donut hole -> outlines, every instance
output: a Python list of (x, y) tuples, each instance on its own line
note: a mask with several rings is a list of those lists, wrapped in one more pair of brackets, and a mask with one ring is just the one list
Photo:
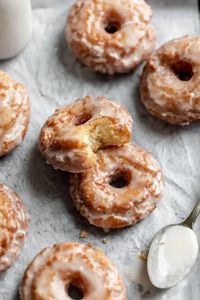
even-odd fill
[(120, 28), (120, 23), (118, 22), (110, 21), (106, 27), (105, 26), (105, 31), (110, 34), (113, 34), (117, 32)]
[(119, 14), (119, 13), (113, 10), (108, 13), (104, 22), (104, 27), (105, 31), (109, 34), (114, 34), (121, 29), (122, 24), (123, 22), (122, 18)]
[(131, 175), (130, 171), (126, 171), (122, 170), (124, 171), (119, 171), (113, 175), (111, 177), (109, 183), (109, 185), (115, 188), (119, 188), (117, 189), (123, 188), (129, 185), (131, 181)]
[(75, 117), (74, 124), (75, 126), (79, 126), (84, 124), (89, 121), (92, 117), (93, 116), (89, 113), (85, 113), (81, 114), (79, 116)]
[(76, 272), (76, 273), (72, 275), (71, 279), (66, 286), (66, 292), (70, 299), (75, 300), (79, 300), (84, 299), (85, 296), (88, 292), (86, 286), (87, 288), (87, 283), (85, 279), (79, 272)]
[(84, 294), (83, 291), (72, 283), (68, 286), (67, 291), (67, 293), (69, 297), (73, 300), (80, 300), (84, 298)]
[(174, 73), (179, 80), (184, 81), (188, 81), (192, 78), (193, 74), (193, 69), (191, 64), (185, 61), (181, 60), (180, 60), (173, 64), (172, 64), (171, 68)]

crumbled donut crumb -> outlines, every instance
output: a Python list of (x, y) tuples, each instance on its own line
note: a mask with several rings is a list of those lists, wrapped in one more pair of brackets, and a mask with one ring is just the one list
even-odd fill
[(94, 248), (93, 243), (89, 242), (88, 244), (87, 242), (87, 246), (93, 248)]
[(138, 255), (138, 257), (142, 260), (146, 261), (147, 259), (147, 254), (143, 251), (141, 251)]
[(88, 237), (89, 233), (87, 231), (83, 230), (81, 230), (79, 236), (79, 238), (84, 239)]
[(108, 241), (107, 239), (103, 239), (102, 241), (105, 245), (106, 243), (107, 245)]

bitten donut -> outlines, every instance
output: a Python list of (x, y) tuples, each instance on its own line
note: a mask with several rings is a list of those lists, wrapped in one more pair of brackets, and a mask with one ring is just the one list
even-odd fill
[(30, 112), (30, 108), (29, 97), (27, 92), (23, 84), (17, 82), (4, 72), (0, 70), (0, 157), (6, 154), (12, 150), (22, 142), (26, 133), (29, 121)]
[(156, 206), (158, 201), (161, 197), (163, 189), (163, 176), (160, 168), (152, 155), (141, 148), (130, 144), (118, 148), (114, 147), (107, 148), (99, 151), (97, 163), (89, 170), (83, 174), (75, 174), (71, 175), (70, 190), (71, 197), (75, 205), (82, 215), (87, 218), (90, 223), (94, 225), (105, 229), (118, 228), (127, 226), (136, 223), (146, 217)]
[(140, 88), (142, 101), (149, 112), (156, 117), (172, 124), (176, 124), (185, 125), (200, 119), (200, 98), (199, 94), (200, 78), (200, 37), (190, 36), (185, 36), (185, 37), (173, 40), (165, 44), (153, 54), (150, 57), (144, 69), (141, 79), (141, 84)]
[(29, 216), (23, 204), (16, 193), (4, 185), (0, 183), (0, 273), (4, 271), (12, 265), (19, 254), (24, 244), (24, 242), (28, 228), (29, 220)]
[(124, 144), (129, 142), (131, 137), (132, 119), (127, 110), (116, 103), (108, 100), (104, 97), (98, 97), (94, 99), (88, 96), (81, 100), (78, 100), (71, 104), (63, 108), (56, 110), (55, 114), (48, 119), (41, 131), (39, 142), (39, 147), (41, 151), (47, 159), (48, 162), (52, 164), (54, 168), (76, 173), (83, 172), (92, 166), (96, 160), (96, 153), (98, 149), (111, 145), (121, 146)]
[(124, 284), (117, 270), (103, 253), (102, 251), (96, 250), (90, 246), (77, 243), (66, 243), (62, 244), (57, 244), (52, 247), (46, 248), (36, 256), (25, 272), (23, 280), (20, 289), (21, 300), (71, 300), (70, 293), (70, 288), (73, 286), (79, 290), (83, 297), (72, 299), (93, 300), (126, 300), (125, 289)]
[(66, 27), (66, 33), (68, 45), (72, 50), (74, 54), (79, 60), (82, 63), (94, 71), (111, 74), (128, 72), (132, 70), (142, 61), (146, 59), (153, 50), (155, 45), (155, 33), (154, 29), (150, 23), (151, 22), (152, 12), (150, 6), (146, 4), (143, 0), (79, 0), (72, 8), (69, 14)]

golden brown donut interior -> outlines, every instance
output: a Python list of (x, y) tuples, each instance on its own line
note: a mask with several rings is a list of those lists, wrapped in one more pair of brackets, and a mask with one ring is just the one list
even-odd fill
[(131, 136), (127, 126), (119, 125), (119, 121), (118, 121), (111, 117), (105, 116), (107, 117), (101, 116), (103, 117), (93, 119), (93, 115), (91, 110), (86, 109), (83, 105), (81, 113), (75, 109), (70, 110), (70, 114), (74, 116), (73, 120), (73, 124), (78, 127), (83, 138), (83, 140), (87, 141), (91, 147), (92, 151), (95, 152), (99, 149), (110, 145), (117, 146), (121, 146), (130, 141)]
[(130, 141), (130, 134), (128, 130), (122, 126), (119, 128), (111, 118), (103, 117), (102, 118), (93, 120), (87, 125), (85, 125), (85, 134), (88, 134), (89, 138), (89, 140), (88, 140), (93, 152), (97, 152), (99, 148), (105, 148), (105, 147), (110, 145), (121, 146)]
[[(77, 132), (80, 133), (80, 137), (82, 137), (84, 142), (90, 146), (93, 152), (95, 152), (99, 149), (110, 145), (117, 146), (121, 146), (126, 143), (130, 142), (131, 136), (130, 130), (129, 126), (124, 124), (120, 124), (120, 120), (114, 116), (115, 117), (109, 116), (102, 116), (100, 112), (100, 116), (94, 116), (93, 107), (94, 106), (93, 102), (89, 108), (87, 101), (91, 101), (91, 97), (87, 96), (80, 104), (78, 110), (76, 105), (71, 108), (68, 113), (72, 119), (72, 124), (76, 126), (78, 130)], [(109, 109), (113, 109), (110, 105)], [(117, 18), (115, 14), (113, 15)]]
[[(96, 162), (96, 153), (99, 149), (104, 148), (111, 145), (114, 146), (122, 146), (130, 141), (130, 131), (126, 126), (122, 126), (116, 123), (114, 119), (108, 117), (104, 117), (88, 121), (89, 115), (81, 115), (81, 117), (76, 116), (75, 120), (78, 131), (76, 133), (78, 137), (76, 141), (70, 140), (65, 139), (65, 135), (62, 133), (66, 130), (62, 126), (61, 132), (57, 133), (57, 139), (53, 141), (51, 145), (51, 149), (56, 150), (64, 150), (70, 151), (76, 148), (80, 149), (87, 152), (87, 160), (90, 165)], [(87, 120), (86, 123), (83, 121)], [(81, 163), (81, 158), (79, 162)]]

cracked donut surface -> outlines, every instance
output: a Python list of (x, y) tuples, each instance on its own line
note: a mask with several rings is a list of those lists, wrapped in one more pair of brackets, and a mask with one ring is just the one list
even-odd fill
[(200, 78), (200, 37), (194, 36), (185, 36), (185, 37), (173, 40), (163, 45), (163, 46), (150, 56), (144, 69), (142, 74), (140, 87), (141, 95), (141, 99), (148, 111), (153, 115), (171, 124), (176, 124), (185, 125), (195, 121), (200, 120), (200, 96), (199, 92)]
[(86, 66), (95, 71), (111, 74), (116, 73), (124, 73), (132, 70), (142, 61), (147, 58), (154, 48), (155, 44), (155, 33), (154, 29), (150, 23), (151, 22), (152, 12), (150, 6), (146, 4), (143, 0), (79, 0), (71, 9), (68, 18), (66, 28), (66, 33), (68, 45), (73, 51), (74, 55)]
[(24, 244), (24, 242), (28, 228), (29, 220), (29, 216), (23, 204), (18, 196), (15, 192), (4, 185), (0, 183), (0, 272), (4, 271), (12, 265), (19, 254)]
[(30, 105), (28, 93), (23, 84), (17, 82), (4, 72), (0, 70), (0, 156), (7, 154), (22, 142), (26, 133), (29, 121), (30, 115)]
[(162, 195), (163, 187), (163, 174), (158, 164), (151, 154), (138, 146), (128, 144), (121, 147), (112, 147), (104, 149), (98, 151), (98, 156), (97, 163), (89, 170), (85, 173), (81, 174), (72, 174), (70, 184), (70, 195), (75, 205), (81, 214), (88, 219), (91, 224), (105, 229), (118, 228), (134, 224), (146, 217), (156, 206)]
[(124, 284), (116, 268), (103, 253), (102, 251), (92, 248), (92, 246), (75, 243), (64, 243), (62, 244), (57, 244), (52, 247), (46, 248), (35, 257), (25, 272), (20, 289), (21, 300), (69, 300), (73, 299), (68, 294), (68, 288), (72, 285), (80, 289), (83, 295), (82, 300), (126, 300), (125, 289)]
[(57, 110), (47, 121), (41, 131), (39, 142), (39, 147), (41, 151), (54, 168), (75, 173), (84, 172), (96, 162), (96, 152), (101, 148), (111, 145), (121, 146), (124, 144), (129, 142), (131, 138), (132, 119), (127, 110), (118, 104), (103, 97), (98, 97), (94, 99), (88, 96), (81, 100), (78, 100), (71, 104), (63, 108)]

